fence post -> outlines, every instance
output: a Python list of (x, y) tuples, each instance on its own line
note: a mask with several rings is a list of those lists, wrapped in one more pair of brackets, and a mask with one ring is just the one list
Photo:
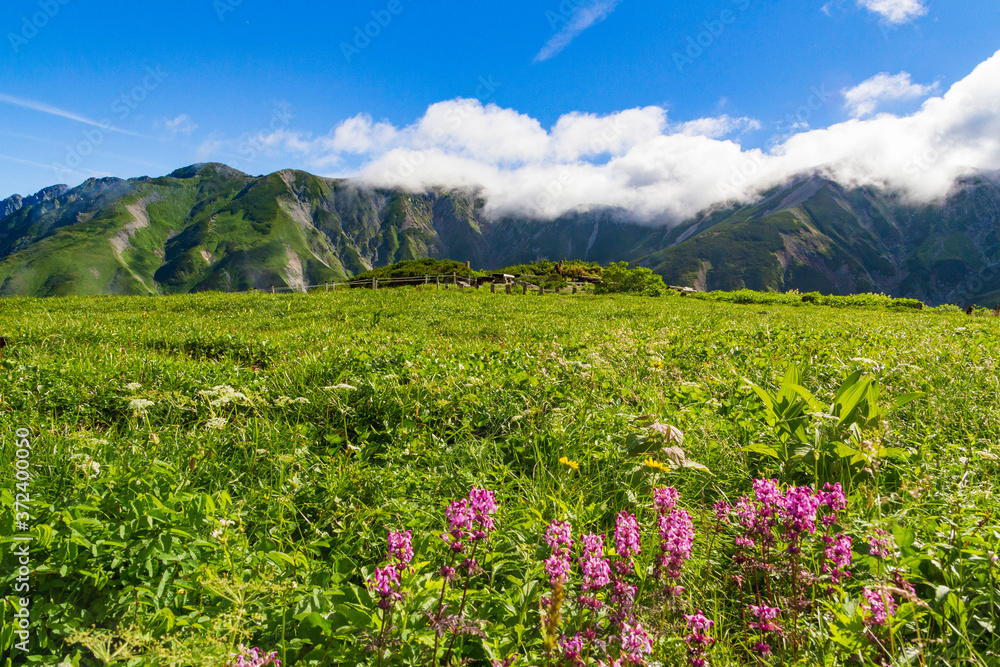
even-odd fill
[(575, 285), (573, 285), (572, 290), (572, 294), (575, 295), (577, 294), (577, 286)]
[(378, 287), (378, 282), (376, 277), (373, 277), (372, 282), (372, 289), (377, 291)]
[(506, 283), (505, 285), (506, 289), (506, 294), (511, 296), (512, 292), (512, 288), (510, 283)]
[(425, 274), (425, 283), (423, 284), (427, 285), (429, 282), (429, 275)]
[(273, 284), (272, 283), (271, 289), (271, 293), (274, 294), (275, 292), (275, 288)]
[(436, 289), (440, 289), (440, 275), (437, 275), (436, 278)]
[(538, 292), (539, 296), (542, 296), (544, 293), (544, 286), (540, 284), (538, 287)]
[(452, 284), (457, 286), (457, 274), (453, 272), (453, 282)]
[(525, 283), (523, 285), (523, 295), (526, 295), (528, 291), (528, 285), (529, 284)]
[(496, 284), (493, 282), (491, 282), (491, 294), (495, 294), (496, 292)]

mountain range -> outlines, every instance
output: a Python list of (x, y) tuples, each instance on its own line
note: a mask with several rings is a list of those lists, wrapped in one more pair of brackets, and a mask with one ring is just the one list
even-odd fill
[(118, 294), (151, 295), (210, 290), (234, 291), (311, 285), (338, 280), (402, 260), (437, 257), (471, 262), (473, 268), (488, 269), (543, 259), (582, 259), (601, 262), (626, 261), (650, 268), (672, 284), (711, 290), (817, 291), (830, 294), (878, 292), (936, 303), (1000, 304), (1000, 173), (978, 173), (959, 180), (946, 198), (932, 203), (914, 203), (888, 188), (844, 186), (816, 174), (805, 174), (765, 193), (753, 204), (715, 207), (677, 225), (652, 224), (611, 208), (574, 211), (552, 221), (514, 215), (490, 215), (485, 201), (477, 191), (440, 188), (421, 193), (374, 188), (349, 180), (323, 178), (293, 169), (255, 177), (218, 163), (192, 165), (160, 178), (93, 178), (75, 188), (57, 184), (29, 197), (14, 196), (0, 202), (0, 296), (31, 296)]

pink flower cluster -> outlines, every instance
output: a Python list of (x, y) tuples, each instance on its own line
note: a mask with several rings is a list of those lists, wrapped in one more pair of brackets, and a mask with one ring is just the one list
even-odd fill
[(667, 487), (665, 488), (658, 488), (654, 489), (654, 503), (656, 510), (659, 514), (666, 514), (675, 508), (679, 500), (680, 494), (674, 487)]
[(870, 554), (883, 559), (888, 558), (894, 550), (894, 539), (886, 531), (879, 529), (875, 529), (868, 539)]
[(552, 586), (565, 583), (571, 568), (573, 539), (572, 538), (572, 527), (570, 523), (565, 521), (554, 521), (546, 528), (545, 539), (552, 552), (550, 557), (545, 561), (545, 567)]
[(248, 649), (241, 643), (239, 654), (229, 654), (232, 659), (228, 664), (228, 667), (262, 667), (273, 665), (276, 667), (281, 667), (282, 663), (278, 658), (278, 653), (276, 652), (265, 654), (257, 648)]
[(622, 649), (622, 660), (628, 663), (635, 664), (644, 664), (644, 655), (648, 655), (652, 653), (652, 644), (647, 633), (642, 627), (641, 623), (636, 623), (635, 625), (623, 624), (621, 637)]
[(715, 641), (706, 631), (714, 627), (715, 622), (705, 617), (700, 609), (693, 615), (683, 615), (691, 633), (685, 637), (685, 641), (688, 645), (688, 662), (691, 667), (708, 667), (707, 653)]
[[(732, 511), (743, 530), (743, 534), (736, 538), (735, 543), (742, 547), (769, 546), (775, 543), (774, 528), (780, 528), (782, 539), (787, 542), (791, 553), (797, 553), (799, 540), (806, 534), (816, 534), (818, 521), (827, 527), (835, 524), (837, 513), (847, 507), (847, 501), (840, 484), (825, 485), (823, 491), (817, 493), (812, 488), (790, 486), (783, 493), (776, 480), (757, 480), (753, 481), (753, 497), (745, 496), (741, 497)], [(716, 513), (726, 510), (726, 504), (717, 504)], [(829, 512), (820, 517), (820, 508), (827, 508)]]
[(566, 663), (574, 665), (583, 663), (581, 656), (585, 648), (585, 644), (582, 636), (579, 633), (571, 638), (564, 637), (560, 639), (560, 648), (562, 649), (563, 659)]
[(808, 487), (797, 487), (793, 486), (788, 488), (783, 498), (778, 500), (778, 511), (784, 527), (784, 538), (786, 542), (795, 543), (803, 533), (815, 534), (817, 515), (822, 500)]
[(821, 501), (821, 505), (829, 509), (830, 513), (823, 516), (821, 520), (824, 525), (828, 527), (833, 525), (836, 521), (838, 513), (847, 507), (847, 500), (843, 490), (842, 486), (839, 482), (835, 484), (825, 484), (822, 491), (818, 494)]
[(616, 521), (615, 540), (618, 559), (614, 565), (619, 574), (626, 574), (634, 570), (633, 557), (641, 554), (641, 538), (639, 526), (635, 516), (624, 511), (617, 514)]
[[(684, 509), (675, 509), (679, 494), (676, 489), (666, 488), (654, 490), (654, 499), (658, 513), (658, 523), (661, 553), (657, 565), (669, 579), (680, 580), (683, 563), (690, 559), (694, 536), (694, 528), (690, 515)], [(683, 592), (675, 588), (674, 592)]]
[(602, 607), (602, 603), (596, 598), (596, 593), (610, 584), (611, 580), (611, 572), (610, 563), (604, 554), (604, 536), (592, 534), (583, 535), (581, 542), (584, 552), (579, 564), (584, 575), (583, 592), (578, 599), (581, 605), (596, 611)]
[(865, 624), (869, 626), (883, 626), (887, 625), (889, 617), (893, 616), (897, 608), (894, 598), (887, 590), (875, 590), (867, 588), (863, 588), (863, 595), (865, 599), (861, 602), (861, 607), (866, 613)]
[(468, 542), (475, 542), (485, 539), (494, 528), (495, 522), (492, 515), (497, 511), (498, 507), (493, 492), (473, 487), (467, 497), (453, 502), (446, 508), (446, 519), (448, 523), (448, 531), (441, 536), (454, 553), (464, 553)]
[(761, 640), (755, 643), (753, 649), (763, 657), (771, 655), (771, 646), (767, 643), (764, 640), (768, 634), (773, 634), (780, 635), (782, 631), (781, 627), (774, 622), (778, 617), (780, 613), (780, 609), (770, 607), (763, 605), (750, 605), (749, 608), (750, 613), (756, 620), (748, 624), (749, 628), (756, 630), (762, 635)]
[(382, 609), (388, 609), (392, 607), (394, 603), (402, 600), (403, 596), (400, 590), (401, 584), (400, 575), (396, 568), (391, 565), (383, 568), (376, 568), (373, 577), (367, 581), (367, 585), (370, 591), (379, 597), (378, 607)]
[(404, 566), (408, 566), (413, 557), (412, 540), (412, 531), (408, 530), (404, 532), (390, 532), (387, 537), (389, 562)]
[(412, 542), (412, 530), (403, 532), (390, 532), (387, 537), (388, 549), (388, 565), (383, 568), (376, 568), (373, 577), (366, 582), (369, 590), (379, 597), (378, 606), (384, 610), (389, 609), (397, 602), (403, 599), (401, 591), (401, 573), (407, 569), (413, 557)]
[(832, 537), (828, 536), (823, 537), (826, 547), (824, 552), (825, 560), (823, 567), (823, 571), (831, 574), (832, 581), (836, 584), (843, 578), (850, 577), (850, 573), (845, 569), (850, 565), (852, 558), (852, 540), (848, 535), (840, 534)]
[(637, 587), (625, 579), (634, 573), (634, 556), (641, 554), (641, 539), (639, 526), (635, 516), (623, 511), (616, 516), (615, 544), (618, 556), (613, 563), (613, 567), (615, 575), (608, 601), (613, 610), (611, 616), (612, 623), (617, 627), (624, 627), (624, 623), (634, 617), (633, 609)]

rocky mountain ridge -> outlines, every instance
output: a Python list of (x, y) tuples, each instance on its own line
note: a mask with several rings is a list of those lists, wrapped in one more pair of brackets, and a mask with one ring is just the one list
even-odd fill
[(710, 289), (800, 290), (839, 294), (873, 291), (940, 302), (992, 304), (1000, 299), (1000, 180), (995, 173), (966, 177), (943, 200), (929, 204), (911, 203), (895, 192), (876, 188), (847, 188), (817, 175), (805, 175), (767, 193), (755, 204), (717, 207), (673, 226), (645, 224), (621, 210), (599, 209), (572, 212), (552, 221), (512, 215), (488, 216), (485, 201), (476, 191), (439, 188), (421, 193), (372, 188), (347, 180), (326, 179), (293, 169), (255, 177), (215, 163), (186, 167), (161, 178), (91, 179), (77, 187), (54, 186), (28, 197), (14, 196), (0, 202), (0, 295), (170, 294), (212, 289), (228, 291), (275, 286), (296, 288), (340, 279), (401, 260), (437, 257), (471, 262), (475, 268), (489, 269), (541, 259), (585, 259), (598, 262), (627, 261), (650, 267), (671, 283)]

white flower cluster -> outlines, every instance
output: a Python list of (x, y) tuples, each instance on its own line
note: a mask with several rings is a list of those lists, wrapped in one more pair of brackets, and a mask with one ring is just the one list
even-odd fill
[(77, 465), (81, 470), (86, 471), (88, 475), (99, 476), (101, 468), (100, 464), (93, 459), (89, 454), (83, 453), (77, 453), (70, 456), (71, 460), (75, 460), (79, 459)]
[(228, 405), (232, 403), (239, 403), (250, 404), (250, 399), (244, 394), (237, 391), (232, 387), (228, 385), (220, 385), (210, 389), (199, 391), (198, 394), (208, 400), (209, 405), (213, 407), (220, 407)]
[(230, 527), (235, 525), (235, 521), (223, 519), (219, 521), (220, 526), (211, 532), (211, 537), (214, 539), (220, 539), (224, 535), (226, 528)]
[(125, 385), (124, 388), (128, 391), (132, 391), (132, 392), (140, 390), (143, 386), (137, 382), (132, 382)]
[(142, 415), (146, 414), (149, 408), (155, 405), (155, 402), (145, 399), (133, 399), (129, 401), (129, 406), (132, 411), (138, 415)]
[(311, 403), (306, 397), (300, 397), (292, 399), (286, 396), (281, 396), (275, 400), (275, 407), (285, 407), (294, 404), (302, 404), (307, 405)]
[(205, 430), (223, 430), (227, 424), (227, 419), (220, 417), (216, 417), (207, 420), (205, 424)]

